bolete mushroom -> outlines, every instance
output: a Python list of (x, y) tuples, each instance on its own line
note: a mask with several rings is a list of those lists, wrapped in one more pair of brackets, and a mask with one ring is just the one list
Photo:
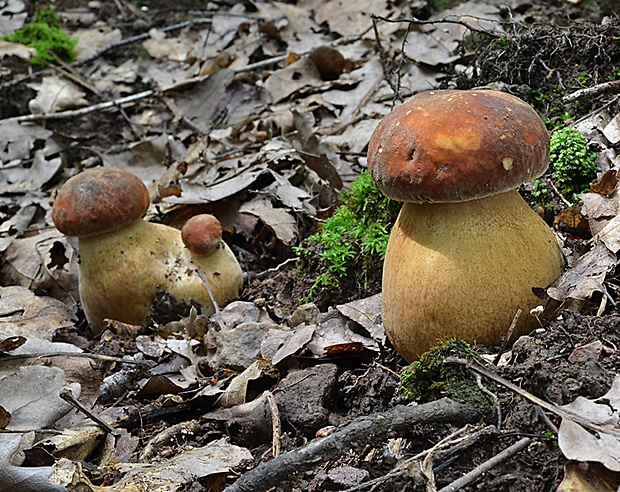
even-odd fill
[(492, 90), (438, 90), (418, 94), (391, 112), (379, 123), (370, 140), (368, 150), (368, 168), (378, 188), (388, 197), (405, 202), (390, 235), (383, 270), (382, 316), (386, 332), (398, 352), (408, 361), (413, 361), (430, 348), (452, 337), (488, 345), (498, 344), (507, 333), (517, 310), (523, 310), (513, 333), (513, 339), (531, 330), (537, 321), (528, 312), (541, 302), (533, 293), (532, 287), (546, 287), (561, 274), (564, 264), (563, 255), (552, 232), (516, 191), (517, 187), (543, 174), (549, 163), (549, 137), (543, 122), (529, 105), (512, 95)]
[[(203, 314), (212, 314), (215, 310), (208, 291), (196, 270), (201, 271), (217, 304), (222, 305), (237, 297), (242, 286), (242, 271), (231, 250), (220, 238), (221, 228), (216, 218), (211, 216), (207, 221), (213, 226), (207, 233), (211, 245), (208, 250), (191, 250), (183, 243), (181, 231), (166, 225), (147, 222), (142, 218), (150, 203), (148, 191), (140, 179), (128, 171), (113, 167), (100, 167), (84, 171), (68, 180), (59, 191), (52, 209), (52, 218), (58, 230), (67, 235), (79, 237), (79, 290), (83, 308), (87, 319), (96, 333), (102, 331), (106, 318), (139, 325), (146, 320), (158, 293), (168, 294), (175, 306), (199, 305)], [(189, 223), (188, 228), (196, 243), (205, 230), (195, 231)]]

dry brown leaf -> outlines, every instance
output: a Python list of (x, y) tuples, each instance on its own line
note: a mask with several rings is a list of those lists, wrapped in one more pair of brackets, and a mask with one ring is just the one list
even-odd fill
[(73, 325), (71, 310), (62, 302), (50, 297), (37, 296), (27, 288), (16, 286), (0, 287), (0, 314), (4, 322), (0, 325), (0, 339), (17, 336), (34, 337), (50, 340), (55, 330), (61, 327), (68, 327)]
[(24, 60), (29, 60), (33, 57), (36, 52), (35, 48), (31, 48), (19, 43), (12, 43), (4, 40), (0, 40), (0, 59), (7, 57), (14, 56), (18, 57)]
[(273, 231), (277, 238), (287, 245), (292, 245), (298, 240), (299, 236), (298, 226), (294, 217), (282, 208), (275, 208), (268, 198), (258, 197), (247, 202), (240, 207), (239, 212), (246, 213), (259, 217), (263, 223)]
[(69, 80), (55, 75), (43, 77), (42, 83), (32, 83), (27, 85), (37, 92), (37, 96), (29, 102), (29, 108), (32, 113), (39, 114), (51, 113), (75, 108), (87, 105), (88, 103), (84, 97), (85, 93), (75, 84)]
[(251, 381), (263, 378), (270, 378), (276, 381), (279, 376), (279, 372), (270, 361), (263, 359), (258, 359), (241, 373), (234, 377), (230, 382), (228, 386), (220, 396), (218, 400), (218, 405), (222, 408), (229, 408), (246, 402), (246, 396), (248, 385)]
[[(601, 397), (594, 400), (578, 397), (573, 403), (559, 407), (582, 417), (585, 421), (597, 425), (599, 430), (595, 433), (588, 430), (584, 427), (566, 418), (561, 421), (558, 437), (558, 443), (561, 450), (568, 459), (579, 461), (593, 461), (601, 463), (610, 470), (620, 472), (620, 436), (618, 438), (620, 402), (620, 376), (616, 376), (609, 391)], [(604, 432), (607, 428), (609, 433)]]
[(620, 473), (608, 470), (603, 466), (596, 462), (592, 463), (586, 462), (569, 461), (564, 466), (564, 478), (556, 490), (556, 492), (616, 492), (620, 486)]

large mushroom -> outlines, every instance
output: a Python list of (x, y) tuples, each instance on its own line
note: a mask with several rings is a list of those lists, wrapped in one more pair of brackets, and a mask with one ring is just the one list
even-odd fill
[(513, 333), (513, 339), (531, 330), (537, 321), (528, 312), (540, 303), (531, 288), (547, 286), (561, 274), (565, 262), (553, 233), (516, 191), (517, 187), (543, 174), (549, 163), (549, 138), (545, 126), (534, 110), (520, 99), (502, 92), (488, 90), (438, 90), (418, 94), (388, 114), (378, 125), (369, 142), (368, 168), (377, 186), (388, 197), (405, 202), (390, 236), (384, 264), (382, 310), (385, 329), (395, 348), (408, 361), (413, 361), (434, 345), (453, 337), (488, 345), (497, 345), (506, 334), (518, 309), (523, 310)]
[[(104, 319), (108, 318), (134, 324), (142, 324), (147, 318), (158, 293), (168, 295), (174, 306), (198, 305), (204, 314), (212, 314), (215, 308), (211, 299), (211, 293), (218, 305), (222, 305), (238, 296), (242, 283), (242, 271), (231, 250), (220, 238), (221, 226), (215, 217), (189, 220), (184, 233), (192, 238), (191, 248), (183, 243), (181, 231), (166, 225), (148, 222), (142, 219), (150, 203), (148, 191), (140, 179), (128, 171), (113, 167), (100, 167), (87, 170), (69, 179), (59, 191), (52, 209), (52, 218), (58, 230), (67, 235), (79, 237), (79, 290), (84, 312), (94, 331), (98, 333), (104, 328)], [(197, 270), (201, 271), (208, 286), (206, 288)], [(207, 242), (197, 249), (193, 245)]]

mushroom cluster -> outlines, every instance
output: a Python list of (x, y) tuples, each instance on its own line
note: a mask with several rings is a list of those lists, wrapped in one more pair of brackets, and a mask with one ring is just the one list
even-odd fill
[(229, 247), (221, 239), (221, 225), (215, 217), (206, 214), (193, 217), (185, 225), (181, 231), (166, 225), (147, 222), (142, 218), (148, 208), (150, 201), (148, 190), (138, 177), (123, 169), (112, 167), (100, 167), (84, 171), (68, 180), (59, 191), (52, 209), (52, 218), (58, 230), (66, 235), (79, 237), (79, 290), (84, 312), (94, 332), (103, 331), (105, 319), (112, 319), (134, 324), (141, 324), (147, 319), (157, 294), (167, 294), (175, 305), (198, 305), (204, 314), (211, 314), (216, 310), (210, 296), (221, 306), (238, 296), (243, 280), (241, 268)]
[(368, 150), (368, 168), (378, 188), (388, 197), (405, 202), (390, 236), (383, 271), (382, 313), (385, 330), (397, 351), (408, 361), (413, 361), (430, 348), (452, 337), (488, 345), (498, 344), (507, 333), (518, 309), (523, 311), (513, 333), (513, 339), (531, 330), (538, 321), (528, 313), (541, 302), (531, 290), (535, 287), (546, 287), (560, 275), (564, 266), (564, 259), (553, 233), (516, 191), (517, 187), (543, 174), (549, 163), (549, 137), (543, 122), (531, 107), (512, 95), (492, 90), (438, 90), (418, 94), (388, 114), (378, 125), (370, 140)]

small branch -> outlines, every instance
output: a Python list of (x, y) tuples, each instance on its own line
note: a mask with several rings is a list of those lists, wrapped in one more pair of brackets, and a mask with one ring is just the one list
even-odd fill
[(449, 485), (441, 489), (439, 492), (455, 492), (466, 486), (474, 481), (494, 467), (508, 460), (520, 452), (524, 450), (531, 444), (531, 438), (524, 438), (498, 454), (484, 463), (483, 463)]
[(526, 399), (561, 418), (565, 418), (577, 423), (590, 430), (601, 433), (620, 437), (620, 431), (608, 426), (606, 427), (595, 423), (585, 417), (567, 409), (548, 402), (530, 393), (475, 362), (453, 357), (447, 357), (444, 362), (463, 365), (468, 369), (485, 377), (503, 386), (520, 395)]
[(392, 23), (409, 23), (415, 25), (424, 25), (451, 24), (456, 24), (465, 27), (470, 31), (488, 35), (493, 37), (500, 38), (504, 37), (504, 34), (489, 30), (473, 26), (462, 19), (465, 18), (469, 18), (479, 22), (484, 21), (499, 24), (499, 20), (493, 19), (483, 18), (471, 15), (449, 15), (437, 20), (423, 20), (413, 17), (409, 18), (403, 17), (393, 19), (377, 15), (371, 14), (372, 19), (378, 19), (385, 22)]
[(49, 353), (25, 354), (6, 354), (0, 355), (0, 363), (36, 358), (61, 357), (71, 357), (86, 358), (112, 362), (117, 362), (126, 364), (143, 365), (149, 366), (151, 364), (147, 361), (134, 360), (97, 354), (73, 352), (51, 352)]
[(361, 417), (341, 426), (324, 438), (314, 440), (305, 446), (283, 454), (241, 475), (236, 482), (226, 488), (224, 492), (264, 492), (279, 485), (282, 481), (293, 478), (325, 461), (336, 458), (352, 449), (360, 449), (369, 443), (376, 444), (386, 439), (394, 433), (413, 428), (422, 423), (434, 423), (449, 422), (453, 424), (477, 422), (488, 415), (481, 406), (467, 404), (444, 398), (436, 401), (415, 406), (397, 406), (387, 411)]
[(504, 353), (507, 346), (511, 339), (515, 329), (517, 323), (523, 311), (519, 308), (516, 312), (514, 316), (510, 326), (507, 334), (501, 346), (499, 351), (493, 361), (493, 365), (497, 365), (499, 362), (503, 353)]
[(107, 101), (75, 110), (70, 110), (52, 113), (36, 114), (31, 114), (8, 118), (0, 120), (0, 124), (8, 122), (26, 122), (61, 119), (80, 116), (101, 110), (137, 101), (156, 94), (155, 90), (147, 90), (142, 92), (121, 98), (110, 101)]
[[(78, 67), (89, 63), (100, 57), (109, 51), (116, 48), (121, 47), (150, 38), (150, 32), (147, 32), (118, 41), (105, 46), (96, 52), (86, 58), (77, 61), (71, 64), (71, 67)], [(198, 18), (162, 28), (157, 30), (162, 33), (166, 33), (192, 26), (212, 23), (213, 19), (211, 18)]]
[(620, 80), (611, 81), (603, 83), (590, 87), (578, 90), (563, 97), (562, 101), (566, 103), (573, 102), (579, 99), (598, 96), (602, 94), (615, 94), (620, 92)]
[(172, 425), (150, 439), (144, 448), (139, 458), (138, 462), (147, 462), (152, 460), (156, 455), (159, 449), (173, 440), (173, 438), (179, 435), (184, 435), (197, 433), (202, 428), (197, 420), (191, 420), (189, 421), (185, 421)]
[(97, 424), (104, 430), (109, 433), (115, 436), (118, 435), (118, 431), (115, 429), (108, 423), (103, 420), (92, 412), (76, 399), (68, 388), (63, 388), (59, 393), (60, 398), (61, 398), (70, 404), (83, 413)]
[(277, 403), (274, 396), (270, 391), (266, 391), (265, 393), (268, 405), (270, 409), (272, 421), (272, 454), (274, 458), (278, 457), (281, 453), (281, 421), (280, 414)]

